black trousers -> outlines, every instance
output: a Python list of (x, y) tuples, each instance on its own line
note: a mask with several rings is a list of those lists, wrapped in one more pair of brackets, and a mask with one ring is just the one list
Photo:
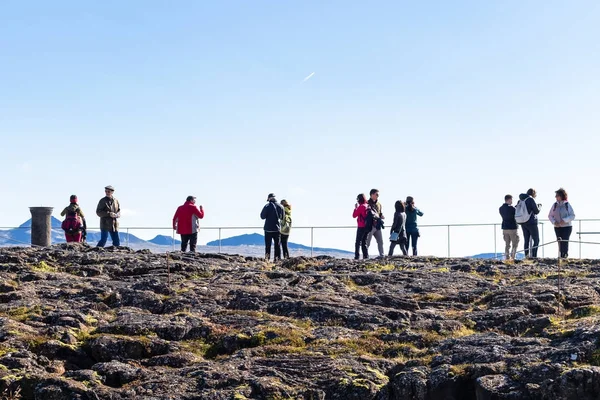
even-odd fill
[(369, 229), (362, 227), (358, 227), (356, 232), (355, 249), (355, 259), (359, 259), (360, 255), (360, 251), (362, 249), (363, 259), (368, 259), (368, 248), (366, 244), (368, 233), (369, 235)]
[(559, 242), (560, 257), (563, 258), (567, 258), (568, 256), (569, 243), (568, 241), (571, 235), (572, 231), (572, 226), (568, 226), (564, 227), (556, 227), (554, 228), (557, 239), (561, 239), (565, 241)]
[(187, 251), (188, 242), (189, 242), (190, 250), (191, 252), (195, 252), (196, 249), (198, 233), (196, 231), (195, 233), (189, 234), (181, 234), (181, 249), (182, 253)]
[[(524, 249), (525, 257), (537, 258), (538, 249), (540, 238), (538, 224), (537, 223), (533, 224), (521, 224), (524, 238)], [(530, 250), (530, 240), (533, 240), (533, 246)]]
[(280, 232), (265, 232), (265, 256), (267, 260), (270, 259), (271, 248), (271, 244), (273, 241), (274, 249), (274, 260), (276, 261), (281, 259), (281, 253), (280, 240), (281, 236)]
[(281, 244), (283, 256), (285, 259), (289, 258), (289, 252), (288, 245), (289, 235), (281, 234)]

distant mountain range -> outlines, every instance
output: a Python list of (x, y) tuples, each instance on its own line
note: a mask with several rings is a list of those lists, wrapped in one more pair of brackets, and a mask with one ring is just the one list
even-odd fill
[[(0, 246), (27, 245), (31, 244), (31, 218), (16, 228), (5, 230), (0, 230)], [(179, 245), (181, 242), (175, 239), (173, 243), (173, 237), (162, 235), (158, 235), (154, 238), (150, 240), (144, 240), (130, 233), (122, 232), (118, 232), (122, 245), (128, 242), (131, 247), (140, 248), (144, 248), (145, 243), (160, 246), (166, 246)], [(66, 242), (64, 232), (61, 227), (62, 221), (52, 216), (51, 219), (51, 243), (62, 243)], [(100, 231), (87, 230), (87, 242), (91, 244), (97, 243), (100, 239)]]
[[(224, 253), (254, 256), (264, 256), (264, 236), (255, 233), (221, 239), (221, 251)], [(178, 250), (181, 241), (165, 235), (158, 235), (150, 240), (144, 240), (130, 233), (119, 232), (121, 243), (135, 249), (148, 249), (158, 252), (170, 251), (174, 247)], [(26, 246), (31, 244), (31, 218), (16, 228), (5, 230), (0, 230), (0, 246)], [(62, 221), (51, 216), (51, 240), (53, 244), (66, 242), (64, 232), (61, 227)], [(312, 253), (316, 255), (328, 255), (343, 258), (353, 256), (353, 252), (329, 248), (313, 248)], [(292, 256), (307, 255), (311, 253), (311, 247), (291, 242), (288, 245)], [(212, 241), (204, 246), (200, 245), (196, 248), (198, 252), (215, 253), (219, 251), (219, 241)], [(87, 230), (87, 242), (91, 245), (95, 245), (100, 239), (100, 231)], [(111, 245), (110, 238), (107, 245)]]
[[(257, 233), (245, 234), (224, 239), (221, 239), (221, 246), (260, 246), (264, 248), (265, 242), (264, 236)], [(337, 252), (354, 255), (354, 253), (349, 251), (331, 248), (326, 248), (314, 247), (313, 252)], [(310, 251), (312, 247), (291, 242), (288, 242), (288, 248), (291, 250), (299, 250)], [(219, 241), (215, 240), (207, 243), (207, 246), (219, 246)]]

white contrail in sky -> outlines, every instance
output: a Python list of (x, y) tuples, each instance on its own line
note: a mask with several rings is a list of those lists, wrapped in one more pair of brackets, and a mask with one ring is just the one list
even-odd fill
[(303, 80), (303, 82), (305, 82), (310, 79), (315, 75), (315, 72), (310, 73), (307, 77), (306, 76)]

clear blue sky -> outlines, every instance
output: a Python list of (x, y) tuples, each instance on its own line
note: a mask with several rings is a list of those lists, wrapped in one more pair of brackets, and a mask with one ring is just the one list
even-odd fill
[[(0, 226), (15, 226), (29, 218), (28, 205), (66, 206), (70, 194), (76, 193), (84, 210), (91, 216), (106, 184), (112, 184), (125, 211), (122, 226), (169, 226), (175, 208), (191, 193), (206, 207), (205, 226), (260, 226), (259, 213), (269, 191), (293, 203), (295, 225), (354, 225), (350, 217), (356, 194), (377, 186), (385, 209), (391, 218), (394, 200), (412, 195), (426, 214), (420, 223), (495, 222), (504, 195), (536, 187), (541, 203), (551, 205), (555, 189), (564, 185), (579, 218), (600, 218), (597, 155), (599, 144), (600, 3), (596, 1), (441, 1), (425, 2), (383, 1), (371, 4), (360, 1), (304, 1), (298, 2), (246, 1), (106, 1), (99, 3), (68, 1), (5, 1), (0, 9), (0, 125), (3, 183)], [(352, 248), (351, 238), (333, 232), (319, 236), (319, 244)], [(429, 253), (444, 253), (447, 242), (424, 232), (421, 243)], [(454, 241), (480, 241), (479, 233)], [(588, 226), (600, 231), (600, 224)]]

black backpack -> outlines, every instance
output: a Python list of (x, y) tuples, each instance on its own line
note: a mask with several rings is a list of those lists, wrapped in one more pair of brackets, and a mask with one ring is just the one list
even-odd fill
[(365, 228), (369, 229), (370, 231), (373, 227), (377, 226), (378, 221), (380, 220), (378, 211), (370, 204), (367, 206), (367, 211), (365, 219)]

